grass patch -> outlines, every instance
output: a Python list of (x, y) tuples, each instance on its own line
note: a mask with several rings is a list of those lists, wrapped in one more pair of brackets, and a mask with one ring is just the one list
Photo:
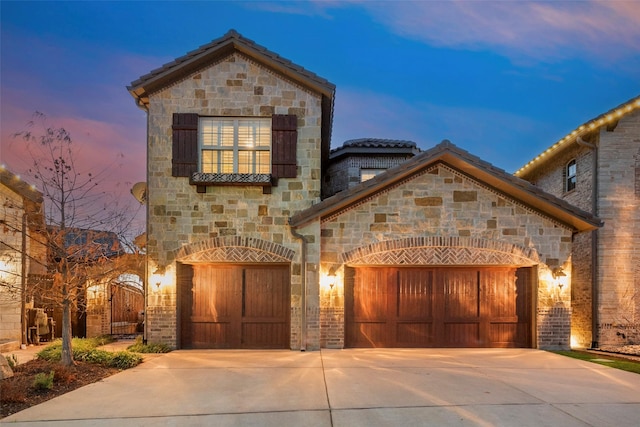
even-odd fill
[(127, 350), (132, 352), (139, 353), (167, 353), (173, 350), (168, 345), (160, 343), (150, 343), (144, 344), (141, 337), (136, 337), (136, 343), (128, 347), (127, 346)]
[(610, 355), (598, 354), (572, 350), (570, 351), (553, 351), (554, 353), (590, 362), (612, 367), (618, 369), (639, 374), (640, 374), (640, 362), (631, 361), (609, 356)]
[[(98, 347), (114, 341), (110, 337), (99, 337), (95, 338), (72, 338), (72, 345), (73, 359), (77, 361), (82, 361), (94, 364), (121, 369), (127, 369), (135, 366), (142, 362), (142, 356), (127, 351), (113, 352), (98, 349)], [(53, 362), (58, 362), (61, 360), (62, 346), (62, 340), (58, 339), (37, 353), (37, 358)]]

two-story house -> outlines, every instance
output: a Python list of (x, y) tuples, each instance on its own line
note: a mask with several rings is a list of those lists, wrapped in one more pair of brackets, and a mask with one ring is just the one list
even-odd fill
[(638, 343), (640, 339), (640, 97), (636, 97), (582, 124), (517, 171), (515, 175), (533, 183), (541, 189), (600, 217), (604, 223), (604, 227), (574, 236), (572, 258), (572, 329), (573, 345), (581, 347), (594, 347)]
[[(145, 334), (148, 341), (160, 341), (179, 348), (269, 348), (316, 349), (323, 347), (568, 347), (571, 317), (571, 252), (573, 235), (598, 228), (599, 219), (482, 160), (446, 141), (423, 153), (406, 141), (395, 145), (379, 140), (358, 140), (331, 154), (330, 143), (335, 88), (333, 84), (233, 31), (133, 81), (128, 90), (147, 115), (148, 245)], [(337, 176), (339, 170), (359, 164), (343, 160), (383, 146), (403, 159), (392, 164), (364, 163), (357, 179)]]

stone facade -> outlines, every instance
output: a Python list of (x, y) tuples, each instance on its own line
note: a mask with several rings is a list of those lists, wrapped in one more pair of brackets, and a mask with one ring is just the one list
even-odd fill
[[(430, 154), (425, 152), (413, 158), (416, 144), (402, 148), (382, 139), (360, 146), (368, 150), (365, 156), (330, 157), (328, 148), (332, 117), (333, 87), (317, 81), (317, 77), (232, 32), (226, 36), (139, 79), (129, 90), (148, 114), (148, 187), (146, 339), (179, 347), (180, 314), (178, 285), (194, 279), (182, 272), (184, 263), (287, 264), (290, 274), (290, 347), (294, 349), (343, 348), (345, 341), (344, 267), (363, 265), (473, 266), (531, 267), (537, 274), (533, 291), (537, 317), (533, 345), (543, 348), (567, 348), (571, 313), (571, 249), (574, 226), (592, 228), (591, 217), (586, 217), (538, 192), (447, 142), (435, 148), (444, 150), (443, 158), (461, 164), (465, 173), (442, 161), (424, 167), (420, 162)], [(220, 117), (271, 117), (274, 113), (297, 116), (296, 177), (280, 178), (265, 189), (266, 180), (233, 182), (237, 177), (217, 176), (215, 182), (207, 182), (206, 174), (195, 172), (187, 176), (172, 176), (172, 118), (174, 114)], [(360, 185), (361, 168), (391, 169)], [(552, 273), (561, 267), (567, 274), (561, 287)], [(402, 177), (408, 163), (420, 169)], [(331, 215), (317, 210), (331, 209)], [(347, 200), (352, 192), (358, 199)], [(490, 184), (474, 175), (481, 174)]]
[[(339, 279), (332, 288), (323, 287), (322, 303), (323, 335), (321, 341), (328, 346), (340, 348), (344, 345), (344, 289), (343, 278), (345, 265), (461, 266), (482, 265), (537, 266), (539, 276), (537, 294), (538, 323), (537, 344), (539, 348), (568, 347), (570, 316), (570, 285), (559, 289), (551, 274), (552, 268), (563, 267), (570, 271), (571, 238), (572, 230), (477, 182), (444, 165), (440, 164), (423, 171), (420, 175), (373, 196), (354, 207), (325, 218), (322, 223), (322, 270), (326, 276), (330, 272)], [(567, 336), (560, 346), (557, 336)], [(549, 312), (555, 316), (554, 320), (548, 319)]]
[[(580, 141), (574, 136), (576, 132), (568, 136), (562, 148), (530, 170), (525, 168), (518, 174), (546, 191), (598, 216), (605, 223), (601, 229), (588, 233), (581, 233), (574, 237), (572, 257), (572, 344), (578, 346), (636, 344), (640, 341), (640, 208), (640, 110), (636, 101), (580, 127), (594, 129), (588, 132), (582, 132)], [(576, 159), (576, 188), (565, 192), (564, 179), (564, 170), (571, 159)], [(594, 274), (597, 293), (594, 298), (592, 290)], [(592, 317), (593, 305), (597, 306), (596, 319)], [(597, 329), (594, 334), (594, 319)]]
[[(243, 54), (236, 52), (150, 95), (148, 111), (148, 237), (149, 271), (157, 275), (162, 283), (160, 299), (150, 295), (147, 302), (147, 339), (176, 345), (176, 304), (175, 261), (188, 261), (186, 252), (178, 253), (183, 246), (209, 241), (216, 238), (229, 238), (231, 247), (233, 239), (239, 237), (271, 242), (292, 254), (291, 265), (292, 348), (301, 348), (301, 337), (295, 332), (300, 326), (301, 270), (300, 241), (292, 235), (287, 224), (292, 212), (305, 209), (320, 200), (321, 182), (321, 97), (283, 77)], [(208, 186), (206, 193), (198, 193), (188, 178), (171, 177), (171, 130), (173, 113), (196, 113), (202, 116), (243, 117), (269, 117), (273, 114), (292, 114), (298, 117), (297, 164), (297, 178), (281, 178), (267, 195), (260, 186)], [(256, 262), (249, 254), (250, 246), (239, 246), (239, 254), (223, 258), (210, 252), (216, 249), (204, 249), (198, 256), (217, 262)], [(307, 273), (313, 275), (319, 261), (319, 242), (312, 231), (307, 237)], [(310, 304), (309, 340), (311, 348), (319, 348), (318, 333), (312, 331), (319, 328), (317, 317)], [(253, 253), (264, 251), (258, 247)]]

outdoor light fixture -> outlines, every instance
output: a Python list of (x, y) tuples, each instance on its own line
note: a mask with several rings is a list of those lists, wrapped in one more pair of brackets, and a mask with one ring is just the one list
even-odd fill
[(561, 267), (557, 267), (552, 270), (552, 277), (557, 281), (557, 285), (561, 291), (564, 285), (564, 284), (560, 278), (562, 277), (566, 277), (566, 274)]
[(552, 275), (554, 279), (559, 279), (557, 278), (562, 277), (566, 276), (566, 275), (561, 267), (557, 267), (552, 270)]

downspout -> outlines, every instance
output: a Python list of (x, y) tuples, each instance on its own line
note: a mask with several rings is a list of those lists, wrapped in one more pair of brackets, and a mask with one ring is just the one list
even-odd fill
[(290, 226), (290, 232), (295, 238), (300, 240), (301, 244), (301, 314), (301, 344), (300, 351), (306, 351), (307, 339), (306, 325), (307, 321), (306, 306), (306, 275), (307, 241), (304, 236), (296, 231), (294, 227)]
[[(599, 293), (598, 270), (598, 229), (591, 231), (591, 271), (592, 311), (592, 338), (591, 349), (598, 349), (599, 333), (598, 329), (599, 321)], [(598, 216), (598, 168), (598, 149), (596, 145), (583, 140), (581, 136), (576, 137), (576, 144), (592, 149), (592, 215)]]
[(146, 190), (145, 213), (145, 265), (144, 272), (145, 278), (143, 286), (143, 290), (144, 294), (143, 299), (144, 303), (143, 310), (143, 344), (148, 344), (148, 302), (150, 281), (149, 272), (149, 247), (148, 249), (149, 236), (148, 232), (150, 215), (149, 214), (149, 175), (150, 177), (149, 168), (149, 131), (150, 125), (149, 112), (147, 108), (146, 113), (146, 133), (147, 137), (146, 146)]

